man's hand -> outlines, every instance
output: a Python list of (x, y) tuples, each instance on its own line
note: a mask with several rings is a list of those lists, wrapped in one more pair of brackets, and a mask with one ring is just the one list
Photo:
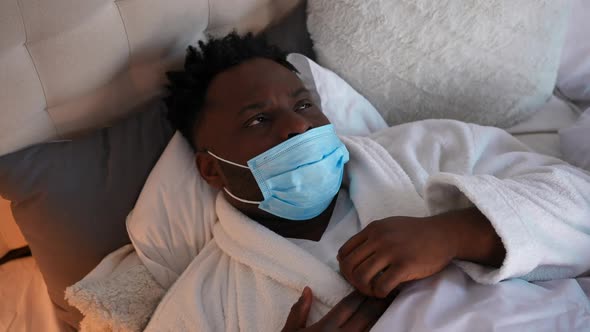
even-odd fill
[(349, 332), (357, 332), (367, 331), (375, 324), (391, 303), (393, 299), (393, 295), (384, 299), (368, 298), (355, 291), (344, 298), (316, 324), (306, 327), (307, 318), (310, 310), (313, 297), (310, 288), (306, 287), (303, 292), (300, 298), (292, 307), (282, 332), (330, 332), (334, 331)]
[(486, 217), (475, 208), (471, 208), (426, 218), (392, 217), (372, 222), (363, 230), (346, 242), (339, 250), (338, 257), (341, 273), (351, 284), (365, 295), (384, 298), (401, 283), (428, 277), (438, 272), (448, 265), (452, 259), (457, 258), (490, 265), (501, 265), (505, 255), (505, 251), (500, 239)]

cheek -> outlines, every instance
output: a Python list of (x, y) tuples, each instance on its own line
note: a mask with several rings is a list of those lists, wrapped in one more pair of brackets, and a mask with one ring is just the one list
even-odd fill
[(263, 198), (257, 183), (253, 175), (250, 170), (233, 167), (229, 165), (223, 165), (221, 166), (225, 179), (225, 186), (233, 193), (245, 199), (256, 200), (262, 200)]
[(314, 127), (319, 127), (330, 124), (331, 123), (330, 121), (322, 111), (318, 109), (318, 111), (313, 113), (313, 119), (310, 121), (312, 122)]
[[(247, 166), (248, 161), (265, 152), (279, 143), (274, 140), (272, 135), (261, 135), (254, 137), (251, 136), (247, 137), (241, 137), (237, 139), (233, 143), (233, 154), (235, 161), (243, 165)], [(245, 169), (240, 169), (250, 174), (251, 172)]]

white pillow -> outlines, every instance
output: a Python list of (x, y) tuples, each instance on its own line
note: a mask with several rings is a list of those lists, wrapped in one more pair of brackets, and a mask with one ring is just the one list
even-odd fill
[(563, 159), (573, 165), (590, 171), (590, 108), (588, 108), (582, 115), (575, 124), (569, 127), (559, 130), (560, 146)]
[[(140, 258), (157, 281), (167, 290), (212, 236), (212, 228), (217, 218), (215, 214), (214, 201), (216, 193), (200, 176), (196, 170), (193, 152), (185, 139), (177, 131), (150, 174), (134, 208), (127, 218), (127, 229), (132, 242)], [(304, 83), (321, 102), (322, 109), (340, 135), (366, 135), (388, 126), (383, 119), (371, 104), (334, 73), (321, 67), (303, 55), (292, 54), (287, 58), (298, 70)]]
[(367, 99), (357, 92), (346, 82), (333, 72), (319, 65), (301, 54), (292, 53), (286, 59), (296, 67), (306, 88), (311, 91), (314, 96), (320, 100), (320, 105), (323, 112), (329, 119), (334, 126), (338, 135), (362, 136), (366, 136), (380, 129), (387, 127), (384, 119)]
[(561, 62), (558, 74), (557, 85), (566, 97), (578, 103), (590, 102), (590, 1), (586, 0), (573, 0), (572, 13), (569, 22), (569, 26), (566, 39), (561, 58)]
[(468, 1), (458, 0), (435, 1), (431, 0), (396, 1), (385, 0), (309, 0), (307, 24), (319, 62), (339, 74), (372, 103), (381, 113), (390, 125), (430, 118), (447, 118), (503, 127), (509, 127), (524, 119), (550, 98), (555, 84), (569, 11), (569, 1), (509, 0)]

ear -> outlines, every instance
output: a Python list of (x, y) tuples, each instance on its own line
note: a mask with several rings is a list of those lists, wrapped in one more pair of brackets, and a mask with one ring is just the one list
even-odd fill
[(219, 190), (221, 190), (224, 186), (224, 179), (218, 165), (217, 160), (213, 157), (206, 153), (201, 152), (197, 152), (195, 158), (196, 166), (202, 178), (211, 186)]

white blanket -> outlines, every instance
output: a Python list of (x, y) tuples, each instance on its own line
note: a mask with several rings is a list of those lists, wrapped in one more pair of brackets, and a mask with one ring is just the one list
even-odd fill
[(585, 332), (590, 331), (590, 302), (588, 298), (590, 290), (590, 278), (564, 279), (532, 283), (517, 279), (508, 280), (494, 285), (484, 285), (475, 282), (455, 266), (451, 266), (436, 275), (414, 283), (404, 289), (371, 331), (388, 332), (392, 331), (457, 332), (461, 331), (492, 332)]
[[(588, 271), (590, 266), (590, 175), (556, 159), (528, 152), (527, 148), (503, 131), (452, 121), (430, 120), (394, 127), (379, 132), (370, 138), (342, 137), (352, 157), (347, 167), (347, 186), (363, 226), (376, 219), (397, 215), (425, 216), (475, 204), (489, 219), (504, 243), (507, 253), (501, 269), (490, 269), (468, 262), (456, 262), (463, 270), (480, 283), (495, 283), (505, 279), (518, 277), (530, 280), (544, 280), (577, 276)], [(164, 297), (148, 326), (147, 331), (278, 331), (283, 325), (290, 308), (305, 286), (310, 286), (316, 295), (308, 322), (315, 322), (352, 289), (346, 281), (337, 273), (297, 246), (246, 217), (234, 208), (220, 195), (216, 203), (219, 222), (214, 225), (213, 236)]]

